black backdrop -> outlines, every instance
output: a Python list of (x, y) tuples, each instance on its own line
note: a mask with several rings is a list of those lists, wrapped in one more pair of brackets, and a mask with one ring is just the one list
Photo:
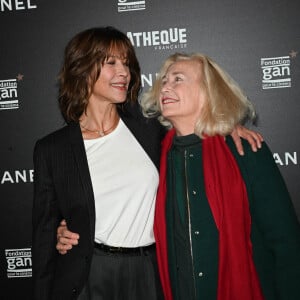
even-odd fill
[(58, 109), (56, 77), (61, 64), (64, 46), (71, 37), (78, 32), (90, 27), (112, 25), (127, 33), (134, 45), (142, 67), (144, 90), (149, 87), (163, 59), (175, 51), (194, 52), (204, 52), (213, 58), (236, 79), (254, 103), (259, 114), (258, 131), (262, 133), (274, 153), (274, 158), (284, 176), (298, 215), (300, 217), (299, 180), (300, 172), (298, 158), (300, 147), (300, 127), (298, 123), (300, 92), (299, 54), (300, 44), (300, 2), (296, 0), (285, 1), (281, 0), (250, 1), (225, 0), (221, 1), (175, 0), (169, 1), (147, 0), (135, 2), (128, 0), (92, 0), (88, 1), (72, 0), (47, 1), (43, 0), (0, 0), (0, 129), (1, 144), (0, 149), (0, 228), (1, 232), (0, 257), (1, 299), (30, 299), (31, 277), (31, 217), (33, 173), (32, 154), (34, 143), (40, 137), (62, 126), (63, 122)]

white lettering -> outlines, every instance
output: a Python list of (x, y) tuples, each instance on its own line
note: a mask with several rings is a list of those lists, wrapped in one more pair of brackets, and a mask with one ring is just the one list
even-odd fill
[[(159, 33), (159, 31), (153, 31), (152, 34), (152, 41), (153, 39), (152, 45), (158, 45), (159, 43), (159, 36), (160, 38)], [(148, 45), (151, 45), (151, 41), (150, 44)]]
[(0, 80), (0, 88), (6, 88), (17, 87), (17, 84), (16, 79), (9, 79), (7, 80)]
[(142, 88), (143, 86), (144, 88), (146, 84), (151, 87), (153, 84), (154, 76), (155, 78), (156, 79), (159, 74), (157, 73), (153, 74), (155, 75), (149, 73), (148, 75), (144, 74), (141, 75)]
[(276, 67), (268, 67), (263, 68), (263, 79), (265, 80), (269, 80), (274, 77), (286, 76), (290, 76), (290, 68), (287, 66), (278, 66)]
[(15, 0), (15, 4), (16, 10), (24, 10), (25, 8), (25, 6), (20, 6), (25, 4), (22, 2), (24, 1)]
[(4, 172), (1, 180), (1, 184), (10, 183), (19, 183), (23, 182), (25, 183), (29, 182), (33, 182), (34, 178), (34, 170), (25, 170), (19, 171), (21, 170), (15, 170), (15, 171), (11, 173), (12, 172), (6, 171)]
[(186, 43), (187, 41), (186, 36), (187, 38), (186, 29), (181, 28), (180, 30), (179, 28), (179, 42), (182, 43)]
[(19, 178), (24, 182), (26, 182), (27, 177), (26, 176), (26, 170), (23, 170), (22, 174), (20, 171), (15, 171), (16, 184), (17, 183), (21, 182), (19, 180)]
[(285, 152), (284, 154), (284, 158), (280, 157), (279, 153), (275, 153), (274, 152), (273, 157), (276, 163), (282, 166), (286, 165), (286, 166), (290, 164), (290, 163), (296, 165), (298, 164), (297, 159), (297, 152), (289, 153), (290, 152)]
[(7, 181), (11, 182), (9, 183), (14, 183), (13, 179), (8, 171), (5, 171), (2, 178), (1, 183), (2, 184)]
[(34, 170), (32, 169), (30, 170), (29, 171), (29, 181), (32, 182), (34, 181)]
[(289, 56), (283, 56), (285, 57), (269, 58), (262, 58), (261, 61), (261, 66), (263, 67), (270, 66), (274, 66), (278, 65), (282, 66), (283, 65), (290, 65), (290, 60)]
[(285, 159), (286, 165), (289, 165), (289, 161), (290, 161), (295, 165), (297, 165), (297, 153), (295, 152), (293, 152), (293, 157), (291, 153), (285, 153)]
[[(134, 46), (140, 47), (140, 38), (142, 35), (142, 33), (141, 32), (135, 33), (128, 32), (127, 35), (131, 42)], [(134, 36), (136, 39), (136, 44), (134, 38)]]
[(168, 37), (168, 32), (167, 30), (163, 30), (161, 33), (161, 43), (164, 44), (169, 44)]
[(148, 79), (145, 74), (142, 74), (141, 77), (142, 87), (146, 86), (145, 85), (145, 81), (148, 85), (148, 86), (152, 86), (153, 81), (152, 76), (152, 74), (149, 74), (148, 77)]
[(30, 0), (27, 1), (28, 7), (28, 9), (33, 9), (37, 8), (37, 5), (32, 5)]
[(13, 88), (8, 88), (10, 89), (1, 89), (0, 92), (0, 100), (3, 99), (11, 98), (16, 97), (17, 97), (17, 89)]
[(167, 30), (158, 31), (144, 32), (137, 32), (135, 33), (131, 32), (127, 32), (127, 35), (133, 45), (137, 47), (144, 46), (152, 46), (159, 47), (162, 45), (169, 45), (173, 43), (177, 43), (182, 44), (187, 42), (187, 36), (186, 29), (184, 28), (170, 28)]
[(27, 267), (27, 268), (32, 266), (32, 261), (31, 257), (12, 257), (7, 259), (8, 270), (16, 270), (16, 268), (20, 268), (20, 267), (24, 268)]
[(10, 10), (10, 11), (14, 10), (18, 10), (33, 9), (37, 8), (37, 5), (31, 3), (31, 0), (23, 1), (25, 0), (0, 0), (1, 2), (1, 11)]
[(178, 41), (178, 29), (176, 28), (172, 31), (170, 31), (170, 40), (173, 44), (174, 43)]
[(4, 11), (5, 9), (5, 5), (8, 10), (12, 10), (12, 4), (11, 0), (5, 1), (6, 0), (1, 0), (1, 11)]
[(151, 43), (151, 33), (149, 32), (144, 32), (143, 35), (143, 45), (145, 46), (149, 45), (150, 47)]

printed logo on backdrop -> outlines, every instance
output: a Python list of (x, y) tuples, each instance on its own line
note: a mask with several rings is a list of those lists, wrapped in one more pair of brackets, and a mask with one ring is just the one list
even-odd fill
[(141, 83), (143, 88), (147, 86), (148, 87), (152, 87), (153, 84), (155, 80), (157, 75), (158, 75), (158, 73), (152, 74), (153, 73), (150, 73), (146, 74), (141, 74)]
[(32, 259), (31, 248), (24, 248), (22, 249), (5, 249), (5, 253), (7, 265), (7, 277), (10, 278), (32, 277)]
[(10, 11), (28, 10), (37, 8), (37, 5), (34, 3), (37, 1), (31, 0), (0, 0), (0, 6), (1, 12)]
[(170, 50), (183, 49), (187, 47), (187, 32), (186, 28), (179, 28), (175, 27), (161, 30), (150, 31), (144, 32), (127, 32), (127, 36), (131, 41), (133, 45), (138, 48), (141, 47), (151, 47), (155, 50)]
[(118, 0), (118, 12), (125, 12), (130, 11), (145, 10), (146, 8), (146, 6), (145, 1), (138, 1), (122, 0)]
[(291, 59), (296, 57), (297, 53), (292, 49), (289, 56), (285, 56), (268, 58), (261, 58), (261, 67), (263, 75), (262, 84), (262, 89), (286, 88), (291, 87), (291, 73), (290, 69), (291, 63)]
[(0, 110), (14, 109), (18, 109), (19, 107), (18, 92), (18, 81), (24, 80), (23, 79), (23, 75), (19, 74), (18, 73), (17, 79), (10, 79), (0, 80)]
[(0, 172), (0, 183), (1, 185), (6, 184), (11, 184), (28, 183), (32, 183), (34, 180), (34, 171), (33, 169), (29, 169), (29, 170), (24, 169), (22, 170), (15, 170), (11, 171), (7, 170), (3, 171)]
[(275, 163), (279, 165), (279, 166), (283, 166), (298, 165), (297, 154), (297, 152), (285, 152), (283, 153), (273, 153), (273, 157), (275, 161)]

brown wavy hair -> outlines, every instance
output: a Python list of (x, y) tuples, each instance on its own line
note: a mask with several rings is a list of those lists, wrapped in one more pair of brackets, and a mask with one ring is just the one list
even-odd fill
[(127, 58), (131, 76), (131, 80), (129, 84), (126, 102), (133, 102), (137, 100), (141, 87), (141, 73), (139, 63), (136, 56), (134, 48), (129, 39), (125, 34), (113, 27), (101, 27), (88, 29), (77, 34), (70, 40), (65, 49), (63, 65), (59, 74), (59, 105), (62, 114), (67, 123), (73, 121), (78, 122), (80, 117), (86, 110), (88, 104), (88, 100), (92, 89), (100, 74), (102, 65), (107, 58), (112, 55), (117, 54), (125, 58)]

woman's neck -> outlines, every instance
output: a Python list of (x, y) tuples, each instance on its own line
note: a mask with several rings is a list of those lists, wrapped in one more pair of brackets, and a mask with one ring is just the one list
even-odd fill
[(187, 123), (181, 122), (173, 122), (172, 124), (176, 132), (176, 135), (179, 136), (184, 136), (192, 134), (195, 132), (195, 126)]
[(94, 107), (96, 106), (88, 105), (85, 114), (84, 112), (80, 118), (80, 124), (83, 135), (87, 138), (91, 138), (100, 137), (106, 135), (111, 132), (115, 129), (117, 125), (119, 120), (119, 116), (116, 105), (109, 103), (110, 104)]

